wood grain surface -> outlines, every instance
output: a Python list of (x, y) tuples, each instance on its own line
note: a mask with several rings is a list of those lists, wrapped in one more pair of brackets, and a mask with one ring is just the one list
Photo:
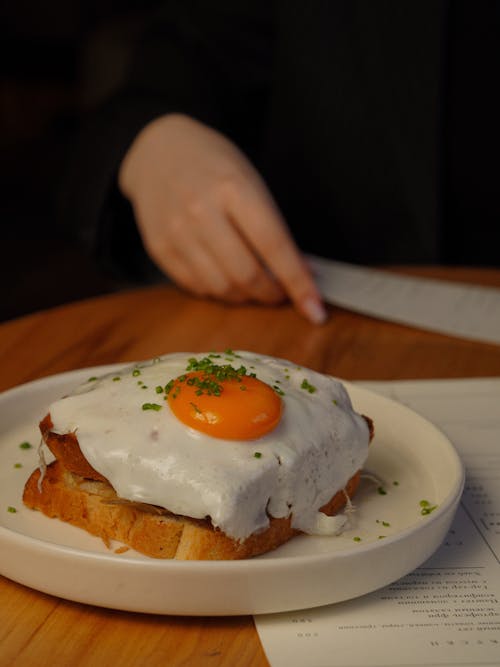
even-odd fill
[[(95, 298), (43, 311), (0, 325), (0, 391), (39, 378), (69, 370), (109, 363), (136, 361), (175, 351), (197, 352), (227, 349), (245, 349), (277, 356), (347, 380), (482, 377), (500, 375), (500, 346), (479, 343), (393, 324), (330, 307), (330, 321), (319, 327), (307, 323), (289, 305), (277, 308), (251, 306), (234, 307), (190, 297), (167, 284)], [(251, 617), (189, 618), (130, 613), (88, 606), (52, 597), (0, 577), (0, 667), (51, 666), (88, 667), (98, 665), (143, 666), (188, 665), (260, 667), (268, 664)], [(457, 268), (400, 268), (391, 271), (500, 287), (500, 270)]]

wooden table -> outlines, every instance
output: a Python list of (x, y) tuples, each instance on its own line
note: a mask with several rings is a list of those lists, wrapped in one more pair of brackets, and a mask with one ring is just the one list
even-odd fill
[[(169, 352), (246, 349), (282, 357), (347, 380), (493, 376), (500, 376), (500, 346), (467, 341), (384, 322), (332, 308), (329, 323), (317, 328), (299, 317), (290, 307), (268, 308), (255, 306), (233, 307), (189, 297), (170, 286), (160, 286), (77, 302), (0, 325), (0, 391), (30, 380), (81, 367), (143, 359)], [(66, 601), (38, 592), (0, 577), (0, 667), (38, 665), (83, 667), (99, 665), (144, 666), (168, 665), (259, 666), (268, 665), (251, 617), (190, 618), (147, 615), (109, 610)], [(500, 287), (500, 270), (413, 268), (402, 272)]]

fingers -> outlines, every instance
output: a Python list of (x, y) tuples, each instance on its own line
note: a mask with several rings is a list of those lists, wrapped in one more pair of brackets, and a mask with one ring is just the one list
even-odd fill
[(146, 200), (146, 210), (137, 209), (136, 218), (148, 220), (147, 224), (139, 225), (143, 230), (143, 238), (148, 252), (157, 265), (179, 285), (199, 296), (206, 296), (234, 303), (241, 303), (249, 300), (270, 305), (278, 304), (289, 298), (301, 314), (312, 322), (318, 324), (325, 321), (326, 314), (316, 287), (306, 264), (295, 245), (279, 212), (272, 200), (261, 187), (249, 185), (247, 179), (232, 185), (234, 192), (229, 196), (227, 187), (212, 197), (176, 208), (176, 212), (170, 211), (164, 202), (152, 204), (153, 200)]
[(326, 313), (321, 296), (307, 264), (292, 238), (278, 208), (259, 177), (255, 174), (253, 178), (246, 180), (244, 185), (230, 192), (226, 198), (228, 210), (244, 237), (276, 278), (300, 313), (312, 322), (319, 324), (326, 320)]
[[(198, 207), (197, 214), (180, 216), (175, 222), (171, 217), (168, 221), (169, 234), (163, 235), (161, 244), (156, 234), (150, 235), (151, 225), (146, 227), (143, 237), (146, 248), (155, 263), (176, 282), (186, 289), (200, 296), (209, 296), (236, 303), (251, 300), (268, 304), (278, 304), (286, 299), (286, 293), (258, 260), (230, 221), (216, 208)], [(167, 226), (161, 215), (156, 214), (159, 218), (154, 228)], [(141, 219), (144, 214), (137, 210), (136, 216)], [(145, 214), (151, 216), (153, 211)]]
[(268, 304), (276, 304), (285, 300), (287, 295), (283, 288), (269, 270), (255, 253), (255, 249), (251, 247), (239, 231), (237, 225), (218, 207), (214, 207), (212, 211), (207, 211), (199, 229), (199, 238), (204, 249), (210, 254), (220, 271), (231, 285), (233, 285), (248, 299)]

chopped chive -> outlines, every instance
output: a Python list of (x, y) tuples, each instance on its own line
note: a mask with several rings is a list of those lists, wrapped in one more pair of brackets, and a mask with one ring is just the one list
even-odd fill
[[(165, 392), (168, 394), (175, 385), (177, 391), (180, 391), (179, 384), (184, 382), (188, 385), (194, 387), (198, 396), (204, 394), (216, 396), (220, 396), (223, 390), (223, 383), (226, 381), (234, 381), (241, 382), (242, 377), (255, 377), (255, 373), (247, 373), (247, 369), (243, 366), (235, 368), (229, 364), (219, 365), (213, 363), (212, 358), (221, 356), (220, 355), (212, 354), (199, 360), (193, 357), (188, 360), (186, 371), (197, 371), (201, 374), (188, 377), (186, 373), (171, 381), (165, 386)], [(246, 388), (242, 385), (243, 390)]]
[(16, 508), (12, 506), (8, 506), (7, 511), (10, 513), (16, 513), (17, 511), (17, 509)]
[(27, 450), (32, 448), (32, 446), (29, 442), (25, 441), (19, 445), (20, 450), (21, 449)]
[(304, 379), (301, 384), (301, 388), (304, 389), (310, 393), (314, 393), (317, 391), (316, 387), (315, 387), (308, 382), (307, 379)]
[(431, 503), (427, 500), (421, 500), (419, 504), (421, 508), (421, 514), (423, 515), (427, 515), (434, 511), (437, 507), (437, 505), (431, 505)]
[(262, 457), (262, 453), (260, 452), (254, 452), (254, 457), (256, 458), (260, 458)]
[(145, 403), (143, 404), (142, 405), (142, 410), (152, 410), (157, 411), (161, 410), (162, 406), (158, 404), (154, 403)]

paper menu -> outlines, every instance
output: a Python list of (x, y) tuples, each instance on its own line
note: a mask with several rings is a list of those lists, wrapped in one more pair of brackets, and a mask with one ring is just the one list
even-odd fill
[(435, 554), (419, 568), (388, 587), (357, 599), (316, 609), (255, 617), (256, 627), (271, 667), (371, 667), (500, 666), (500, 378), (483, 379), (381, 382), (360, 383), (405, 404), (437, 424), (454, 443), (466, 466), (467, 481), (460, 507), (445, 542)]
[(491, 343), (500, 344), (500, 289), (424, 278), (397, 275), (371, 268), (309, 256), (308, 261), (315, 275), (317, 284), (324, 299), (334, 304), (383, 319), (455, 336)]

